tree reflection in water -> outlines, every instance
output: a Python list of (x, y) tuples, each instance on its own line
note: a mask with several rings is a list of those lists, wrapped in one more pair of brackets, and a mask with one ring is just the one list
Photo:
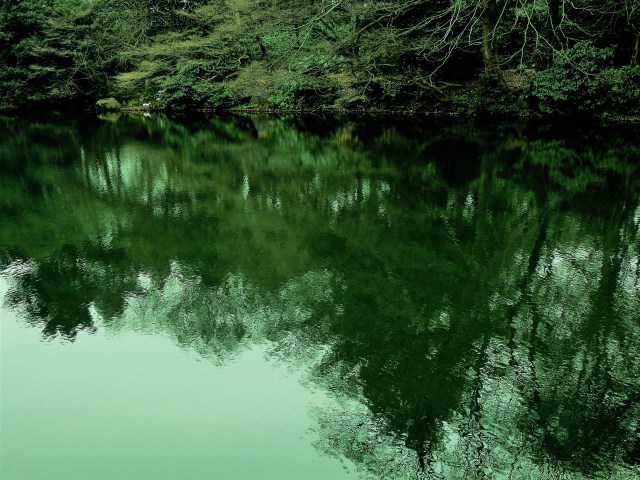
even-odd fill
[(72, 121), (2, 119), (0, 234), (2, 266), (13, 285), (4, 302), (49, 336), (60, 335), (72, 341), (78, 329), (137, 329), (171, 336), (177, 343), (221, 363), (252, 342), (270, 341), (272, 355), (309, 369), (309, 381), (333, 391), (340, 402), (316, 413), (321, 450), (348, 457), (362, 466), (362, 476), (398, 478), (581, 478), (595, 475), (623, 479), (638, 473), (640, 369), (640, 239), (640, 149), (630, 141), (637, 129), (583, 127), (577, 131), (527, 126), (482, 128), (469, 124), (427, 125), (233, 117), (183, 121), (126, 116), (113, 123), (80, 117)]

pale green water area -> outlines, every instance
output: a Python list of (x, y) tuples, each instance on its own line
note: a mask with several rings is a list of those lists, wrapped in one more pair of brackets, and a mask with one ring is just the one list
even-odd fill
[(58, 116), (0, 119), (0, 412), (0, 478), (5, 479), (81, 479), (338, 478), (443, 479), (631, 479), (640, 477), (640, 127), (481, 125), (472, 123), (243, 117), (180, 119), (126, 116)]

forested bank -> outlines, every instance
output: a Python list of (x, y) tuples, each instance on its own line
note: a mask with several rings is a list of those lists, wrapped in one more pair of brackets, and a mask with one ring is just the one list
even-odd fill
[(640, 0), (138, 0), (3, 0), (0, 15), (0, 110), (49, 105), (92, 105), (99, 97), (114, 96), (128, 106), (160, 110), (229, 109), (370, 110), (444, 111), (454, 113), (526, 114), (637, 115), (640, 111)]

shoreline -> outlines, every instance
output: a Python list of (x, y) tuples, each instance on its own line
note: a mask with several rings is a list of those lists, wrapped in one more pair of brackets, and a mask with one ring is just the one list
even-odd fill
[(291, 109), (253, 107), (249, 108), (236, 107), (228, 108), (210, 108), (170, 109), (146, 108), (140, 105), (122, 105), (120, 109), (108, 110), (99, 110), (92, 104), (63, 106), (54, 104), (35, 104), (9, 110), (0, 110), (0, 116), (10, 116), (23, 114), (50, 113), (66, 114), (71, 113), (103, 115), (113, 113), (140, 115), (148, 114), (172, 117), (195, 115), (260, 115), (331, 116), (339, 118), (370, 119), (414, 119), (419, 120), (442, 119), (473, 120), (487, 120), (500, 123), (513, 121), (526, 122), (546, 122), (553, 123), (566, 121), (583, 123), (592, 122), (613, 125), (640, 125), (640, 112), (632, 115), (624, 115), (606, 112), (596, 115), (563, 115), (559, 114), (547, 115), (529, 111), (523, 111), (512, 114), (502, 114), (474, 113), (445, 108), (437, 109), (339, 109), (335, 108)]
[(328, 108), (316, 109), (243, 108), (202, 108), (178, 110), (154, 109), (149, 109), (139, 106), (125, 106), (112, 113), (149, 114), (163, 114), (169, 117), (174, 116), (197, 114), (214, 115), (226, 114), (271, 115), (282, 115), (319, 116), (328, 115), (340, 118), (344, 117), (370, 119), (381, 118), (416, 119), (426, 120), (431, 119), (460, 119), (471, 120), (486, 119), (502, 121), (546, 121), (553, 122), (566, 120), (582, 122), (594, 121), (611, 124), (640, 125), (640, 112), (636, 115), (622, 115), (605, 112), (601, 114), (592, 116), (580, 115), (545, 115), (532, 112), (521, 112), (517, 114), (507, 115), (478, 114), (441, 109), (437, 110), (401, 109), (396, 110), (382, 109), (356, 109), (352, 110)]

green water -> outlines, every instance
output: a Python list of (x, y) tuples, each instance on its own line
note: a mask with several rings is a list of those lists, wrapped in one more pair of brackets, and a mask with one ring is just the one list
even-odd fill
[(175, 478), (317, 478), (480, 479), (637, 478), (640, 474), (640, 136), (639, 127), (494, 125), (376, 120), (344, 122), (330, 119), (104, 117), (0, 118), (0, 232), (1, 358), (0, 476), (4, 479)]

